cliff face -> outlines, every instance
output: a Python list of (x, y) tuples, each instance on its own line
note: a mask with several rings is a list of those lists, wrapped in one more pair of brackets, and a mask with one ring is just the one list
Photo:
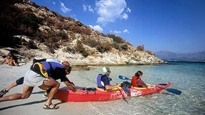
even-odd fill
[[(2, 4), (7, 4), (8, 6), (4, 8), (2, 14), (7, 15), (0, 17), (1, 20), (6, 20), (8, 21), (4, 21), (8, 24), (14, 24), (13, 28), (6, 31), (12, 31), (12, 33), (7, 36), (2, 34), (5, 41), (8, 38), (12, 40), (12, 42), (2, 42), (0, 45), (6, 47), (4, 46), (15, 47), (23, 55), (30, 59), (34, 57), (55, 58), (59, 60), (69, 60), (71, 64), (76, 65), (115, 65), (138, 64), (155, 64), (164, 63), (164, 61), (158, 58), (150, 51), (146, 51), (143, 45), (136, 47), (133, 46), (122, 38), (118, 36), (110, 34), (106, 35), (102, 33), (96, 31), (87, 26), (80, 22), (68, 17), (64, 17), (55, 12), (51, 11), (47, 8), (43, 6), (39, 6), (32, 2), (26, 2), (18, 0), (18, 2), (10, 4), (5, 0), (1, 0)], [(8, 20), (9, 15), (12, 16), (12, 19)], [(13, 12), (12, 15), (8, 13), (8, 11)], [(1, 23), (2, 27), (5, 23)], [(10, 11), (11, 9), (16, 9), (12, 11)]]

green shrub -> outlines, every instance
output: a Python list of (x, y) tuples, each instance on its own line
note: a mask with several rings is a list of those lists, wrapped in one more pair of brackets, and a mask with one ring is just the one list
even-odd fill
[(87, 28), (82, 26), (74, 25), (70, 25), (69, 28), (69, 30), (75, 33), (83, 34), (87, 35), (91, 35), (91, 31), (92, 32), (90, 28)]
[(86, 57), (90, 54), (88, 52), (84, 50), (84, 51), (80, 53), (85, 57)]
[(102, 43), (104, 44), (99, 44), (96, 48), (98, 51), (102, 53), (110, 51), (112, 48), (110, 44), (108, 43)]
[(30, 28), (35, 31), (37, 31), (39, 27), (39, 23), (40, 25), (42, 23), (42, 19), (38, 18), (35, 14), (29, 12), (27, 13), (22, 14), (24, 15), (18, 16), (18, 20), (20, 24), (25, 26), (27, 28), (27, 32), (29, 28)]
[(28, 45), (28, 48), (35, 49), (37, 49), (37, 47), (33, 41), (29, 41), (27, 45)]
[(142, 51), (144, 51), (145, 50), (144, 45), (139, 45), (138, 47), (137, 45), (137, 50)]
[(113, 34), (107, 34), (107, 37), (113, 38), (113, 41), (119, 43), (124, 43), (126, 41), (124, 40), (120, 37)]
[(65, 39), (69, 39), (68, 38), (67, 34), (63, 31), (61, 31), (56, 35), (59, 37), (65, 40)]
[(119, 44), (117, 43), (112, 43), (111, 46), (118, 50), (121, 50), (121, 48)]
[(89, 46), (91, 47), (95, 47), (100, 43), (95, 40), (93, 40), (89, 38), (85, 38), (83, 41), (84, 44)]
[(148, 50), (146, 50), (147, 53), (151, 55), (154, 55), (155, 57), (155, 55), (152, 51)]
[(129, 50), (128, 49), (128, 48), (127, 44), (123, 44), (122, 46), (121, 44), (121, 49), (125, 51)]
[(75, 51), (80, 53), (85, 57), (87, 57), (89, 54), (88, 53), (83, 46), (82, 42), (79, 40), (77, 40), (77, 45), (76, 43)]
[(74, 50), (68, 46), (64, 49), (65, 52), (69, 52), (74, 53)]

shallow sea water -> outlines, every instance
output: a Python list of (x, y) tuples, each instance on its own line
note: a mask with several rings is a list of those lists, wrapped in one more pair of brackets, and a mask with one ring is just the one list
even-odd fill
[[(198, 63), (176, 62), (170, 62), (169, 64), (161, 65), (146, 65), (138, 66), (140, 65), (130, 66), (110, 66), (111, 71), (110, 75), (113, 80), (112, 84), (119, 83), (123, 80), (118, 79), (118, 75), (123, 75), (129, 77), (133, 76), (136, 71), (140, 70), (144, 73), (142, 78), (146, 83), (151, 84), (155, 84), (162, 83), (171, 82), (174, 84), (169, 88), (177, 89), (183, 92), (181, 95), (176, 95), (166, 91), (166, 90), (156, 94), (129, 98), (125, 100), (121, 99), (121, 100), (108, 101), (104, 102), (86, 102), (82, 103), (68, 102), (76, 107), (81, 105), (81, 109), (82, 109), (88, 113), (92, 114), (107, 115), (205, 115), (205, 63)], [(79, 86), (95, 87), (96, 77), (97, 73), (102, 73), (102, 67), (94, 67), (96, 68), (89, 71), (74, 71), (70, 76), (74, 75), (80, 78), (79, 81), (73, 81)]]
[[(38, 113), (42, 115), (205, 115), (205, 63), (197, 63), (175, 62), (170, 62), (169, 64), (159, 65), (150, 65), (116, 66), (110, 66), (111, 72), (110, 77), (113, 79), (111, 83), (113, 84), (123, 82), (118, 77), (118, 75), (122, 75), (131, 78), (136, 71), (140, 70), (144, 73), (142, 78), (146, 83), (151, 84), (156, 84), (161, 83), (172, 82), (173, 84), (170, 88), (176, 89), (182, 91), (182, 95), (176, 95), (169, 92), (165, 90), (160, 93), (150, 95), (128, 98), (125, 100), (121, 99), (117, 100), (100, 102), (73, 102), (61, 103), (59, 110), (45, 110), (41, 107), (45, 102), (45, 98), (42, 97), (43, 92), (39, 88), (35, 88), (33, 94), (29, 99), (4, 102), (0, 103), (0, 115), (6, 115), (15, 113), (17, 115), (35, 115)], [(98, 73), (102, 73), (102, 65), (88, 71), (72, 71), (68, 78), (75, 83), (76, 86), (96, 87), (96, 77)], [(4, 65), (1, 65), (0, 73), (0, 80), (1, 82), (0, 87), (2, 88), (8, 85), (13, 81), (21, 76), (25, 74), (25, 70), (31, 66), (28, 64), (21, 67), (12, 67)], [(7, 95), (12, 93), (22, 91), (22, 86), (19, 86), (9, 91)], [(53, 103), (59, 103), (59, 100), (54, 100)], [(66, 86), (62, 83), (61, 88)], [(25, 108), (27, 108), (30, 110), (26, 112)], [(9, 73), (5, 72), (9, 70)]]

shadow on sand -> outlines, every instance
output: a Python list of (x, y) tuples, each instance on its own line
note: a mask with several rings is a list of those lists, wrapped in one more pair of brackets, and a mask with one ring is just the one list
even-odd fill
[[(0, 107), (0, 111), (12, 108), (21, 106), (25, 106), (28, 105), (41, 103), (46, 102), (47, 99), (42, 99), (44, 100), (35, 101), (21, 104), (13, 105), (1, 108)], [(43, 91), (40, 91), (36, 92), (31, 93), (33, 94), (42, 94), (45, 92)], [(58, 105), (63, 103), (65, 102), (60, 102), (58, 103), (55, 104)]]
[[(43, 99), (45, 100), (35, 101), (26, 103), (15, 105), (8, 106), (6, 107), (0, 108), (0, 111), (13, 108), (15, 107), (24, 106), (28, 105), (41, 103), (46, 102), (47, 99)], [(65, 102), (60, 102), (58, 103), (55, 104), (58, 105), (63, 103)]]
[(34, 104), (41, 103), (46, 101), (46, 99), (38, 101), (35, 101), (22, 104), (14, 105), (1, 108), (0, 107), (0, 111), (12, 108), (16, 107), (29, 105)]

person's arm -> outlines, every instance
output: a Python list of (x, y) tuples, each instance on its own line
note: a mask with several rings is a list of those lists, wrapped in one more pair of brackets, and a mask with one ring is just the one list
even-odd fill
[(120, 83), (119, 85), (105, 85), (105, 89), (108, 90), (109, 90), (120, 87)]
[(121, 85), (110, 85), (109, 81), (110, 83), (110, 78), (108, 77), (104, 77), (103, 76), (102, 81), (104, 84), (105, 89), (107, 90), (111, 90), (111, 89), (119, 87)]
[(68, 81), (64, 81), (65, 84), (68, 88), (69, 89), (73, 91), (74, 93), (76, 90), (75, 88), (74, 85), (70, 84), (72, 83)]
[(17, 62), (15, 61), (17, 60), (12, 59), (13, 64), (16, 66), (18, 66)]
[(141, 86), (148, 88), (148, 87), (144, 82), (144, 80), (143, 82), (140, 78), (138, 81), (138, 85)]
[(74, 86), (76, 85), (68, 79), (68, 82)]

